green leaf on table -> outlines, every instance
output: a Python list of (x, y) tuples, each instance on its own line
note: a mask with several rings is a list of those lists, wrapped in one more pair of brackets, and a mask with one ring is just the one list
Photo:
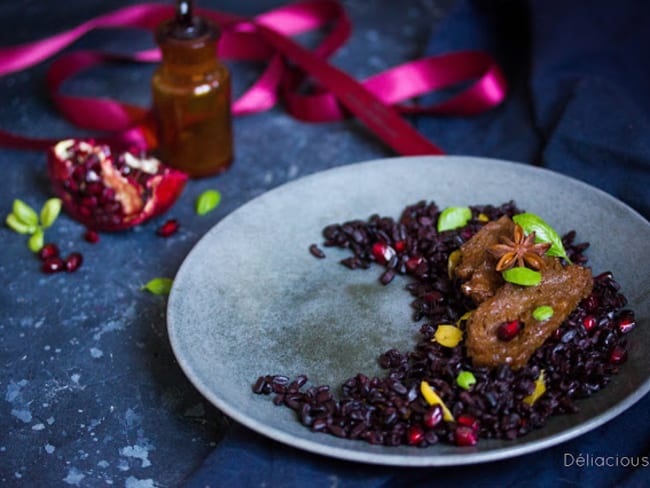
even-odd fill
[(39, 251), (43, 248), (44, 242), (44, 233), (41, 228), (37, 228), (35, 232), (31, 235), (28, 241), (28, 246), (31, 251), (35, 253)]
[(571, 263), (567, 255), (560, 236), (557, 232), (540, 217), (531, 213), (523, 213), (514, 216), (513, 221), (521, 226), (526, 235), (535, 232), (535, 241), (551, 243), (551, 246), (545, 254), (562, 258)]
[(20, 234), (32, 234), (37, 230), (38, 226), (36, 225), (27, 224), (19, 219), (13, 212), (6, 217), (5, 222), (8, 227), (16, 232)]
[(199, 215), (204, 215), (216, 208), (219, 204), (221, 199), (221, 194), (216, 190), (205, 190), (198, 198), (196, 204), (196, 213)]
[(472, 216), (471, 211), (469, 207), (448, 207), (440, 213), (437, 224), (437, 231), (440, 232), (451, 230), (465, 226)]
[(147, 283), (141, 287), (141, 290), (150, 292), (155, 295), (164, 295), (169, 294), (173, 283), (173, 280), (169, 278), (159, 277), (151, 280)]
[(502, 275), (505, 281), (515, 284), (525, 286), (535, 286), (541, 282), (541, 273), (525, 267), (514, 267), (502, 272)]
[(40, 215), (41, 224), (43, 229), (49, 228), (59, 216), (61, 209), (62, 203), (61, 199), (57, 198), (51, 198), (46, 201), (41, 210)]
[(18, 220), (27, 225), (32, 226), (38, 226), (39, 219), (37, 214), (35, 210), (31, 208), (28, 204), (19, 199), (15, 199), (13, 203), (13, 214)]

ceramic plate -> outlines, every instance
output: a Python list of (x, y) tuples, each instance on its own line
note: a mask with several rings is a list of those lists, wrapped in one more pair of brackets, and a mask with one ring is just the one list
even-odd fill
[[(208, 400), (235, 420), (270, 438), (309, 451), (342, 459), (389, 465), (415, 466), (456, 465), (494, 460), (535, 451), (583, 434), (621, 413), (650, 390), (650, 362), (646, 361), (650, 342), (650, 281), (649, 260), (650, 226), (644, 218), (611, 196), (580, 182), (542, 169), (498, 160), (448, 156), (383, 159), (341, 167), (296, 180), (254, 199), (225, 218), (202, 238), (185, 260), (177, 274), (168, 302), (168, 327), (172, 347), (185, 374)], [(321, 229), (328, 224), (378, 214), (398, 217), (403, 207), (424, 199), (435, 201), (440, 207), (490, 203), (499, 204), (514, 199), (519, 207), (542, 216), (561, 233), (576, 228), (579, 240), (592, 242), (588, 253), (594, 273), (612, 270), (641, 322), (631, 335), (628, 361), (606, 389), (580, 403), (580, 414), (552, 418), (547, 426), (515, 441), (481, 440), (475, 448), (461, 448), (441, 444), (427, 448), (373, 446), (366, 443), (313, 433), (298, 423), (291, 409), (274, 406), (271, 396), (252, 394), (251, 385), (263, 374), (308, 375), (311, 383), (336, 385), (359, 372), (380, 374), (376, 358), (387, 349), (409, 350), (416, 343), (418, 327), (411, 319), (410, 296), (404, 289), (406, 278), (398, 278), (385, 287), (378, 283), (379, 268), (351, 271), (337, 262), (347, 253), (326, 247), (327, 259), (315, 259), (308, 251), (309, 244), (322, 242)]]

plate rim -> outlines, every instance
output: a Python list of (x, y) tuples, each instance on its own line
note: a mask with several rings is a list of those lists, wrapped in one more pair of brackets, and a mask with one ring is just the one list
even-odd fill
[[(371, 454), (366, 451), (354, 449), (354, 443), (350, 441), (350, 448), (333, 446), (298, 437), (272, 425), (265, 424), (242, 413), (240, 409), (233, 408), (207, 388), (195, 373), (191, 364), (180, 352), (176, 334), (180, 331), (171, 324), (172, 311), (178, 293), (175, 278), (168, 299), (166, 312), (167, 332), (173, 353), (185, 376), (202, 395), (223, 413), (234, 420), (261, 435), (287, 445), (319, 455), (345, 460), (377, 465), (410, 467), (447, 466), (478, 464), (520, 456), (552, 447), (578, 437), (599, 427), (623, 413), (650, 392), (650, 376), (638, 388), (606, 410), (597, 415), (548, 437), (486, 451), (474, 451), (470, 448), (461, 448), (458, 454), (410, 456), (406, 453), (392, 453), (379, 452)], [(426, 156), (398, 156), (373, 159), (344, 164), (309, 174), (277, 186), (244, 202), (212, 226), (192, 247), (177, 270), (176, 277), (186, 272), (193, 255), (203, 242), (225, 222), (253, 203), (274, 193), (290, 190), (291, 186), (303, 184), (305, 180), (318, 178), (325, 174), (348, 171), (351, 167), (377, 165), (408, 160), (470, 160), (488, 165), (496, 165), (537, 175), (542, 174), (549, 177), (565, 180), (597, 195), (620, 207), (645, 224), (650, 225), (647, 219), (633, 208), (605, 191), (576, 178), (546, 168), (500, 159), (466, 155)]]

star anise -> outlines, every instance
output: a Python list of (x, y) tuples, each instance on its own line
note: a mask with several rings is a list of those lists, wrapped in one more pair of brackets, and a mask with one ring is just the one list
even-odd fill
[(496, 266), (496, 271), (500, 272), (510, 268), (516, 264), (521, 267), (528, 266), (533, 269), (538, 270), (544, 267), (544, 262), (542, 258), (551, 245), (551, 243), (535, 243), (535, 232), (531, 232), (527, 237), (519, 224), (515, 224), (514, 231), (514, 235), (512, 240), (506, 237), (500, 237), (500, 244), (494, 244), (488, 248), (488, 252), (499, 259)]

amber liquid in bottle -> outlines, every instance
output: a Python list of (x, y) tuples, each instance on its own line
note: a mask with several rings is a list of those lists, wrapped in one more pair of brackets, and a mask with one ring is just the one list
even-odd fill
[(215, 25), (201, 18), (194, 17), (184, 22), (177, 18), (160, 25), (155, 37), (162, 51), (162, 62), (152, 77), (153, 107), (158, 129), (159, 155), (164, 163), (186, 172), (193, 178), (217, 174), (227, 169), (233, 161), (233, 141), (231, 107), (231, 82), (229, 70), (217, 60), (216, 52), (219, 33)]

